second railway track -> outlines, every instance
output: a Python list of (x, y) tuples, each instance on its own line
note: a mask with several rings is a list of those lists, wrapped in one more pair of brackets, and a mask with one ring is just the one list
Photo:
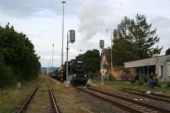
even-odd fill
[(137, 90), (130, 89), (124, 88), (120, 89), (121, 91), (126, 92), (132, 94), (138, 95), (143, 97), (152, 99), (160, 101), (164, 101), (165, 102), (170, 103), (170, 97), (164, 95), (154, 94), (146, 95), (145, 92)]
[(144, 103), (143, 103), (133, 100), (123, 97), (119, 96), (120, 95), (115, 95), (108, 93), (98, 90), (91, 88), (86, 89), (78, 88), (78, 90), (85, 92), (96, 97), (111, 103), (116, 106), (121, 108), (122, 109), (129, 111), (127, 112), (138, 113), (149, 113), (147, 112), (152, 113), (169, 113), (170, 111), (167, 109), (162, 108), (160, 107), (154, 106)]
[(16, 113), (34, 113), (32, 112), (41, 113), (61, 113), (61, 112), (57, 104), (57, 102), (52, 89), (49, 87), (48, 86), (48, 90), (42, 91), (44, 90), (40, 91), (38, 90), (41, 88), (36, 87), (38, 88), (35, 88), (33, 92), (32, 91), (31, 95), (26, 98), (24, 102), (20, 107)]
[(24, 113), (26, 110), (31, 101), (35, 95), (38, 89), (38, 88), (39, 87), (35, 88), (33, 92), (30, 94), (32, 95), (30, 95), (26, 98), (24, 102), (16, 113)]
[(51, 107), (53, 111), (53, 113), (61, 113), (61, 112), (58, 105), (57, 106), (57, 102), (52, 89), (49, 88), (48, 92), (49, 90), (49, 95), (51, 102)]

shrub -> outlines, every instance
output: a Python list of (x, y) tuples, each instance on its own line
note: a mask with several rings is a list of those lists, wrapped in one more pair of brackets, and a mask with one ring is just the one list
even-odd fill
[(14, 75), (12, 69), (4, 64), (0, 63), (0, 88), (2, 89), (7, 87), (10, 86), (14, 85), (16, 82), (15, 76)]

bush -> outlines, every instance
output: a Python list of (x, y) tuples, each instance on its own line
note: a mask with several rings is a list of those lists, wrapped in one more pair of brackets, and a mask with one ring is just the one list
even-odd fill
[(89, 72), (87, 73), (89, 74), (87, 74), (89, 78), (94, 79), (99, 79), (100, 77), (99, 78), (99, 73), (95, 72), (97, 73)]
[(16, 82), (15, 75), (14, 77), (13, 72), (11, 68), (1, 63), (0, 66), (0, 88), (2, 89), (7, 87), (10, 86), (14, 85)]
[(143, 85), (145, 83), (142, 81), (138, 81), (137, 85), (138, 84), (139, 85)]
[[(9, 68), (13, 69), (12, 70), (11, 73), (13, 72), (14, 75), (18, 82), (19, 81), (32, 80), (38, 77), (38, 74), (40, 69), (40, 65), (39, 58), (35, 51), (34, 46), (25, 34), (21, 33), (19, 33), (16, 31), (15, 31), (14, 27), (8, 24), (4, 27), (1, 27), (0, 25), (0, 54), (3, 58), (4, 64), (6, 64), (7, 67), (2, 67), (6, 70), (10, 70)], [(8, 76), (4, 75), (2, 76), (6, 77)]]

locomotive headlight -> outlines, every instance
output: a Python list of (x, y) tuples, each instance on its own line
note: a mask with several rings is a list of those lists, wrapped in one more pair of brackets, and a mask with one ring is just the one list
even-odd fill
[(76, 73), (74, 76), (76, 77)]
[(85, 78), (87, 76), (85, 73)]

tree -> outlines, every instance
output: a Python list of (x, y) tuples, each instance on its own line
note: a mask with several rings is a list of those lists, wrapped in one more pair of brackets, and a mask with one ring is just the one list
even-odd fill
[(15, 84), (16, 82), (15, 77), (11, 68), (4, 63), (6, 62), (4, 62), (2, 54), (0, 54), (0, 89), (2, 89), (8, 86), (11, 86)]
[(168, 50), (167, 48), (165, 55), (170, 55), (170, 47)]
[(98, 50), (96, 49), (92, 49), (94, 50), (89, 50), (87, 51), (83, 54), (82, 55), (86, 65), (86, 71), (91, 74), (91, 77), (97, 76), (98, 71), (99, 73), (100, 67), (100, 54)]
[(150, 57), (154, 54), (160, 54), (162, 48), (156, 47), (154, 46), (159, 42), (159, 38), (156, 34), (156, 29), (151, 30), (152, 24), (147, 24), (146, 17), (143, 15), (138, 15), (138, 13), (135, 20), (127, 18), (127, 17), (124, 18), (114, 31), (113, 34), (114, 37), (113, 42), (113, 58), (117, 60), (113, 60), (115, 65), (123, 65), (124, 62), (128, 61), (141, 59)]
[(36, 78), (38, 75), (39, 70), (40, 66), (39, 58), (35, 53), (34, 47), (33, 45), (26, 35), (22, 33), (19, 33), (15, 31), (13, 26), (10, 27), (8, 23), (4, 28), (2, 27), (0, 27), (0, 47), (4, 60), (5, 64), (11, 68), (17, 80), (30, 80)]

